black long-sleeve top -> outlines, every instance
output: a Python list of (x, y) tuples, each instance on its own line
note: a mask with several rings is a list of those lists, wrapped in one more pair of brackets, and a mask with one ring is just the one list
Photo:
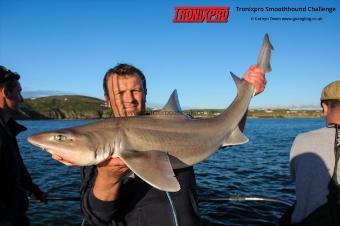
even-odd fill
[(27, 195), (32, 193), (39, 197), (42, 193), (38, 186), (33, 183), (31, 177), (26, 168), (21, 157), (16, 138), (18, 134), (26, 129), (25, 127), (17, 123), (11, 118), (6, 124), (1, 121), (0, 124), (0, 176), (1, 180), (0, 191), (0, 225), (2, 224), (9, 223), (14, 226), (24, 226), (29, 225), (29, 221), (25, 214), (28, 207), (28, 202)]
[[(81, 208), (86, 220), (93, 225), (132, 226), (140, 225), (153, 226), (175, 226), (173, 209), (175, 212), (179, 226), (197, 226), (201, 225), (196, 198), (196, 185), (194, 172), (192, 167), (178, 170), (175, 170), (175, 174), (181, 186), (181, 190), (170, 194), (171, 202), (167, 196), (166, 192), (153, 188), (138, 177), (132, 178), (124, 182), (121, 186), (118, 199), (110, 202), (101, 201), (94, 196), (92, 190), (97, 172), (95, 165), (90, 167), (83, 167), (81, 170), (82, 177), (81, 198)], [(174, 208), (170, 207), (173, 202)]]

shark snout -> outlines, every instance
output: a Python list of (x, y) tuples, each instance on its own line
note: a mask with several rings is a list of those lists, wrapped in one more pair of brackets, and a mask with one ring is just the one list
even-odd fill
[(35, 146), (44, 150), (52, 154), (54, 154), (57, 149), (58, 146), (57, 145), (53, 145), (53, 140), (51, 143), (52, 138), (56, 135), (48, 133), (39, 133), (30, 136), (27, 138), (28, 142)]
[(39, 142), (40, 138), (39, 140), (39, 134), (34, 135), (30, 136), (27, 138), (27, 139), (29, 143), (31, 143), (33, 145), (38, 147), (42, 149), (45, 149), (43, 145)]

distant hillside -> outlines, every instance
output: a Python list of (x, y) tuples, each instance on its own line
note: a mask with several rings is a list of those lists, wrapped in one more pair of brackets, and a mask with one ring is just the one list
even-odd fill
[(72, 95), (63, 95), (61, 96), (52, 96), (36, 98), (31, 98), (25, 99), (24, 103), (21, 108), (21, 113), (17, 118), (24, 119), (82, 119), (105, 118), (111, 116), (111, 110), (107, 108), (104, 101), (96, 98), (84, 96)]
[[(308, 110), (310, 109), (250, 109), (248, 112), (248, 118), (316, 118), (323, 117), (323, 113), (322, 110), (318, 109)], [(224, 109), (195, 109), (193, 110), (186, 110), (185, 112), (195, 118), (201, 118), (217, 116), (218, 115), (224, 111)]]
[[(52, 96), (36, 98), (26, 98), (21, 109), (21, 114), (15, 117), (19, 119), (64, 119), (68, 120), (75, 119), (85, 119), (106, 118), (111, 117), (112, 113), (110, 108), (108, 108), (103, 100), (96, 98), (86, 96), (72, 95), (63, 95), (59, 96)], [(291, 109), (251, 109), (248, 113), (248, 118), (299, 118), (322, 117), (323, 114), (321, 110), (307, 110), (299, 109), (301, 110)], [(185, 110), (186, 113), (196, 118), (218, 116), (224, 109), (194, 109), (192, 110)], [(149, 107), (146, 112), (149, 114), (155, 114), (160, 110), (153, 110)]]
[(307, 109), (251, 109), (248, 113), (248, 117), (253, 118), (318, 118), (323, 117), (323, 113), (321, 109), (315, 109), (311, 110)]

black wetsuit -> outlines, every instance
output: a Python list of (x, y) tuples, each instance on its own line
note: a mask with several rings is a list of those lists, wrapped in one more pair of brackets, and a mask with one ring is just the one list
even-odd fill
[(25, 127), (17, 123), (11, 118), (6, 125), (1, 120), (0, 127), (0, 176), (1, 180), (0, 191), (0, 225), (7, 224), (5, 223), (15, 226), (25, 226), (30, 224), (28, 219), (25, 214), (28, 207), (28, 203), (27, 194), (33, 193), (39, 197), (42, 193), (36, 184), (34, 184), (24, 164), (21, 156), (19, 150), (16, 138), (16, 135), (25, 130)]
[[(173, 210), (175, 210), (179, 226), (197, 226), (202, 225), (200, 219), (197, 206), (196, 195), (196, 185), (194, 172), (192, 167), (174, 171), (181, 186), (180, 192), (170, 193), (171, 201), (169, 199), (166, 192), (153, 188), (139, 178), (131, 178), (121, 185), (118, 201), (104, 202), (95, 198), (92, 192), (93, 185), (96, 175), (96, 167), (83, 167), (81, 171), (82, 175), (82, 180), (81, 197), (82, 195), (81, 207), (86, 220), (93, 225), (136, 226), (175, 226), (175, 223)], [(174, 204), (174, 208), (171, 208), (171, 202)]]

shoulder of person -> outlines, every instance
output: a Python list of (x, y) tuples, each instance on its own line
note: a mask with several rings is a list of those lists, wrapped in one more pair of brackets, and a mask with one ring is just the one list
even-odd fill
[(321, 136), (327, 136), (333, 134), (334, 134), (334, 129), (332, 128), (323, 127), (323, 128), (316, 129), (314, 130), (299, 134), (295, 139), (295, 141), (300, 141), (308, 139), (313, 139), (317, 138)]
[(298, 155), (309, 152), (322, 152), (330, 147), (334, 144), (334, 136), (335, 132), (334, 128), (330, 128), (324, 127), (322, 128), (303, 133), (299, 134), (295, 139), (292, 146), (290, 153), (290, 160), (291, 160)]

